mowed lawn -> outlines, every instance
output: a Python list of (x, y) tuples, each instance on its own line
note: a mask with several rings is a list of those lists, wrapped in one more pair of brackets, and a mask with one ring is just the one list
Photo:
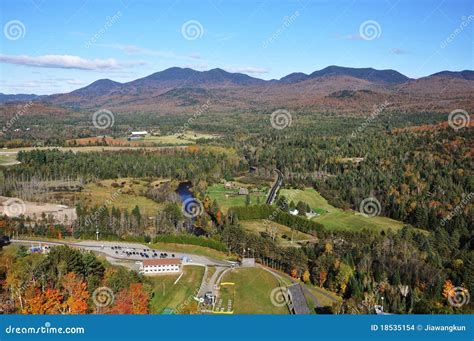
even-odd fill
[(386, 217), (378, 216), (372, 217), (363, 215), (354, 211), (346, 211), (338, 210), (339, 211), (328, 213), (311, 219), (322, 224), (328, 229), (335, 230), (360, 230), (365, 228), (368, 229), (380, 229), (385, 230), (390, 229), (397, 230), (408, 224)]
[(287, 226), (276, 223), (276, 222), (264, 219), (256, 219), (254, 220), (244, 220), (240, 221), (241, 226), (248, 231), (260, 234), (260, 232), (266, 232), (268, 227), (275, 227), (277, 232), (276, 233), (277, 236), (275, 240), (281, 245), (289, 245), (292, 237), (294, 242), (305, 240), (311, 240), (315, 238), (309, 234), (304, 233), (296, 230), (293, 230)]
[(326, 212), (333, 212), (339, 210), (328, 203), (326, 199), (321, 196), (315, 189), (311, 188), (307, 188), (303, 190), (293, 189), (280, 189), (280, 195), (285, 196), (289, 201), (293, 201), (296, 205), (300, 200), (306, 203), (314, 210), (322, 210)]
[(379, 216), (372, 217), (363, 215), (358, 212), (351, 210), (344, 211), (331, 205), (313, 188), (306, 188), (305, 190), (285, 189), (280, 190), (280, 194), (291, 200), (296, 204), (300, 200), (307, 203), (311, 208), (317, 212), (321, 212), (321, 216), (315, 216), (312, 220), (322, 224), (329, 230), (359, 230), (364, 228), (369, 229), (392, 229), (397, 230), (408, 224), (387, 217)]
[(278, 287), (278, 281), (271, 274), (264, 270), (259, 268), (239, 268), (230, 271), (224, 275), (222, 282), (231, 282), (235, 283), (235, 291), (234, 314), (289, 314), (288, 310), (286, 306), (278, 307), (272, 304), (271, 299), (271, 293), (273, 289)]
[(16, 154), (11, 153), (7, 153), (5, 154), (1, 154), (0, 157), (0, 166), (6, 166), (13, 165), (19, 163), (16, 159)]
[(216, 259), (223, 260), (230, 258), (226, 253), (217, 250), (202, 246), (197, 245), (185, 244), (172, 243), (168, 243), (156, 242), (158, 243), (146, 244), (146, 245), (161, 251), (175, 252), (184, 253), (194, 254), (208, 257)]
[[(246, 205), (246, 195), (238, 195), (239, 189), (238, 183), (236, 188), (229, 189), (225, 189), (224, 184), (215, 184), (208, 187), (207, 192), (212, 201), (216, 200), (220, 207), (225, 213), (231, 207), (237, 207)], [(250, 201), (250, 205), (265, 204), (267, 190), (265, 188), (264, 190), (256, 192), (249, 191)]]
[[(339, 302), (343, 299), (341, 297), (330, 291), (310, 284), (303, 284), (312, 294), (317, 300), (320, 306), (327, 307), (331, 307), (335, 301)], [(305, 296), (309, 305), (313, 309), (310, 311), (315, 311), (316, 305), (312, 297), (305, 292)]]
[(137, 140), (146, 143), (154, 143), (172, 145), (184, 145), (195, 144), (197, 139), (213, 139), (219, 136), (214, 135), (189, 131), (181, 135), (173, 135), (151, 136), (147, 136), (142, 140)]
[(174, 284), (180, 274), (149, 276), (153, 284), (153, 296), (150, 303), (150, 313), (155, 314), (162, 314), (166, 307), (173, 310), (177, 310), (176, 313), (181, 313), (185, 305), (192, 305), (197, 303), (193, 298), (197, 293), (203, 277), (205, 268), (201, 266), (187, 266), (189, 265), (183, 267), (183, 274), (178, 283)]

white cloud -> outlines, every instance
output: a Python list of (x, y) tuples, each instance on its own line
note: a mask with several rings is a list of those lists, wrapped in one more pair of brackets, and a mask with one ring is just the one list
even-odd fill
[(266, 68), (252, 67), (227, 67), (223, 69), (227, 70), (226, 71), (234, 73), (239, 73), (258, 74), (264, 74), (269, 73), (270, 70)]
[(81, 85), (85, 84), (84, 82), (76, 79), (73, 79), (65, 81), (68, 83), (66, 84), (73, 85)]
[(364, 38), (359, 34), (352, 34), (348, 35), (337, 35), (336, 37), (337, 39), (346, 40), (364, 40)]
[(405, 54), (406, 52), (406, 51), (400, 48), (393, 48), (389, 51), (392, 53), (398, 55)]
[(118, 70), (144, 64), (144, 62), (120, 62), (112, 58), (106, 59), (85, 59), (78, 56), (66, 55), (45, 55), (39, 56), (17, 55), (8, 55), (0, 54), (0, 62), (12, 64), (36, 67), (69, 69), (92, 70)]
[(203, 59), (199, 53), (191, 53), (187, 55), (179, 55), (172, 51), (168, 50), (157, 50), (146, 48), (131, 44), (119, 44), (115, 43), (113, 44), (95, 44), (91, 45), (94, 46), (106, 48), (117, 49), (123, 52), (128, 55), (138, 55), (158, 57), (162, 58), (183, 59), (187, 60), (198, 59)]

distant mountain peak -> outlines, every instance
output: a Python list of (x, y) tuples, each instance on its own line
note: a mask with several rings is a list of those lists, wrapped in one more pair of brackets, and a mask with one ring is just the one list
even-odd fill
[(139, 87), (144, 84), (155, 87), (195, 87), (201, 85), (211, 86), (228, 85), (255, 85), (264, 83), (266, 81), (240, 73), (232, 73), (219, 68), (212, 69), (207, 71), (199, 71), (188, 68), (173, 67), (152, 74), (148, 76), (125, 84), (132, 84)]
[(373, 82), (377, 83), (396, 84), (400, 84), (406, 82), (411, 79), (397, 71), (391, 69), (383, 70), (378, 70), (370, 67), (368, 68), (355, 68), (332, 65), (325, 68), (312, 73), (307, 77), (311, 78), (315, 78), (327, 76), (347, 76), (362, 79)]
[(308, 75), (304, 73), (298, 72), (292, 73), (280, 79), (280, 82), (286, 84), (291, 83), (295, 83), (311, 79), (315, 79), (323, 77), (340, 76), (346, 76), (365, 80), (376, 83), (393, 84), (400, 84), (409, 81), (410, 78), (394, 70), (378, 70), (370, 67), (368, 68), (353, 68), (334, 65), (330, 65), (320, 70), (315, 71)]
[(459, 78), (467, 80), (474, 80), (474, 71), (472, 70), (464, 70), (462, 71), (442, 71), (431, 75), (428, 77), (440, 77), (455, 78)]
[(82, 88), (73, 91), (70, 93), (77, 95), (85, 96), (94, 95), (98, 93), (102, 93), (109, 92), (120, 87), (123, 84), (109, 79), (100, 79)]
[(294, 83), (302, 81), (307, 79), (308, 77), (308, 75), (304, 73), (300, 72), (295, 72), (293, 73), (286, 75), (288, 76), (282, 77), (279, 81), (282, 83)]

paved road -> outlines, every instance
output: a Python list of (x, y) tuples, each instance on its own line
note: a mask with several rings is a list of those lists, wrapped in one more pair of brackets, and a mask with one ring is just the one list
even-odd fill
[[(152, 255), (155, 251), (158, 255), (161, 253), (167, 253), (169, 259), (174, 254), (174, 258), (179, 258), (183, 260), (183, 264), (188, 265), (194, 265), (230, 267), (232, 262), (218, 260), (208, 257), (193, 254), (159, 250), (150, 248), (142, 244), (137, 243), (121, 242), (97, 241), (66, 242), (52, 242), (45, 240), (20, 240), (12, 239), (10, 242), (29, 246), (32, 245), (38, 246), (39, 244), (52, 246), (57, 245), (66, 245), (73, 247), (91, 251), (104, 255), (109, 259), (113, 259), (118, 262), (123, 261), (141, 261), (145, 259), (152, 259)], [(143, 257), (139, 255), (128, 255), (124, 252), (126, 251), (144, 252), (145, 249), (150, 258)], [(117, 250), (112, 248), (113, 247), (119, 246), (122, 248)]]
[(210, 278), (207, 278), (207, 270), (205, 276), (199, 290), (198, 297), (203, 297), (206, 292), (211, 292), (215, 295), (217, 294), (217, 290), (215, 288), (220, 282), (224, 273), (232, 269), (228, 267), (216, 266), (216, 270)]
[(283, 183), (283, 174), (278, 169), (274, 169), (277, 174), (277, 179), (272, 187), (269, 192), (266, 202), (267, 205), (271, 205), (275, 199), (276, 195), (276, 194)]

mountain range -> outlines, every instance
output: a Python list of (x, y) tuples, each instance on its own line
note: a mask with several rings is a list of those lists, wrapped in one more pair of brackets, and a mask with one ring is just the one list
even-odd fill
[(262, 110), (282, 107), (292, 109), (352, 111), (366, 110), (374, 105), (387, 101), (395, 108), (402, 110), (453, 110), (457, 108), (472, 109), (474, 96), (474, 71), (466, 70), (458, 72), (442, 71), (426, 77), (412, 79), (395, 70), (378, 70), (371, 68), (354, 68), (335, 66), (330, 66), (309, 74), (296, 72), (276, 80), (264, 80), (239, 73), (232, 73), (218, 68), (207, 71), (198, 71), (188, 68), (173, 67), (130, 82), (121, 83), (108, 79), (100, 79), (82, 88), (66, 93), (46, 96), (26, 95), (8, 95), (0, 94), (0, 103), (34, 100), (49, 105), (89, 111), (103, 108), (125, 112), (141, 112), (146, 111), (163, 113), (188, 112), (201, 104), (208, 103), (211, 110)]

